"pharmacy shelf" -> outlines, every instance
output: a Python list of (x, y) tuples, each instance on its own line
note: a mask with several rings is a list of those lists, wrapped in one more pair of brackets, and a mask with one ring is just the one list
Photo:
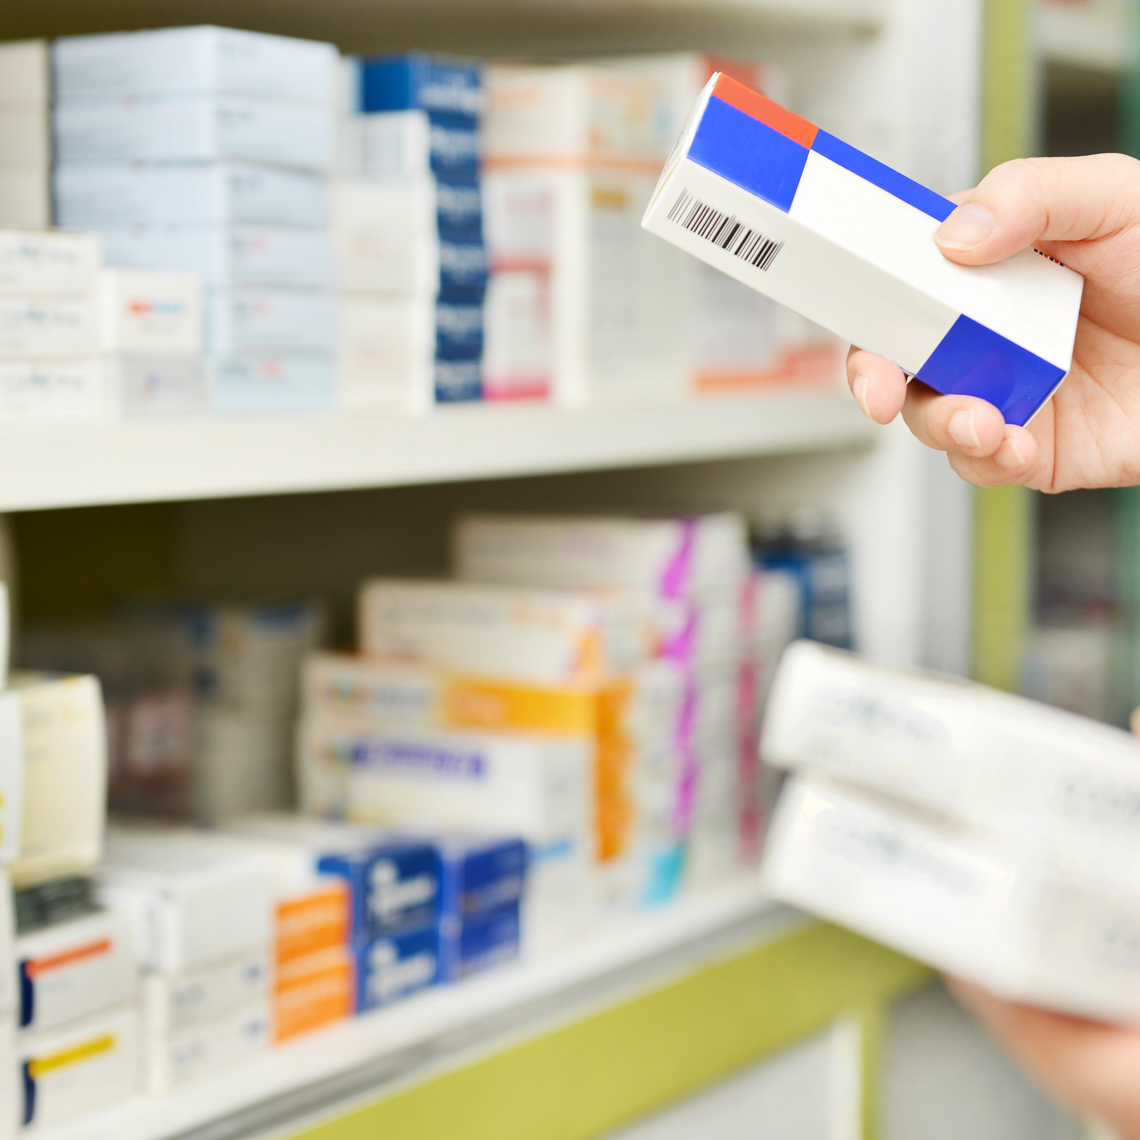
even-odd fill
[(37, 1134), (41, 1140), (90, 1140), (93, 1136), (122, 1140), (224, 1139), (280, 1128), (284, 1122), (321, 1118), (366, 1093), (382, 1095), (384, 1087), (403, 1084), (453, 1063), (469, 1063), (472, 1047), (487, 1048), (583, 1015), (601, 1004), (610, 1004), (763, 940), (772, 941), (804, 927), (805, 919), (766, 900), (751, 877), (703, 897), (683, 900), (671, 909), (615, 920), (604, 932), (547, 961), (504, 968), (453, 987), (425, 992), (393, 1008), (367, 1015), (258, 1056), (226, 1072), (160, 1098), (139, 1098), (122, 1107)]
[(1126, 37), (1124, 6), (1119, 0), (1088, 0), (1084, 4), (1067, 0), (1039, 0), (1037, 22), (1037, 38), (1039, 51), (1047, 62), (1077, 67), (1100, 72), (1118, 72), (1124, 65)]
[(568, 409), (515, 405), (451, 407), (420, 418), (373, 414), (259, 418), (192, 418), (98, 425), (7, 425), (0, 429), (0, 511), (350, 489), (640, 466), (759, 454), (789, 453), (857, 446), (872, 439), (874, 428), (845, 393), (815, 392), (632, 406)]

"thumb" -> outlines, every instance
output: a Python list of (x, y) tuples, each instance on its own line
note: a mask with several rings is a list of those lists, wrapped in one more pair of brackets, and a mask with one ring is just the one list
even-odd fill
[(1103, 237), (1140, 221), (1140, 206), (1136, 205), (1140, 188), (1140, 162), (1122, 155), (1108, 154), (1077, 158), (1023, 159), (1003, 164), (993, 169), (947, 218), (935, 233), (935, 240), (946, 257), (963, 265), (982, 265), (996, 263), (1040, 242), (1081, 241)]

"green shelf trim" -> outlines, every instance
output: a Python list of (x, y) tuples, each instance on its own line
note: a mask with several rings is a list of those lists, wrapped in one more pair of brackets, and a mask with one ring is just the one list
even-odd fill
[(864, 1031), (864, 1136), (875, 1136), (883, 1019), (889, 1002), (926, 984), (933, 975), (924, 967), (833, 926), (812, 924), (573, 1023), (391, 1095), (297, 1135), (293, 1140), (374, 1140), (379, 1136), (420, 1140), (592, 1140), (713, 1083), (828, 1026), (840, 1017), (857, 1017)]

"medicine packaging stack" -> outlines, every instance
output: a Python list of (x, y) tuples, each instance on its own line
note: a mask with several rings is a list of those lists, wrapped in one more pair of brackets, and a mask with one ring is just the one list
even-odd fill
[(639, 778), (654, 788), (645, 802), (652, 805), (664, 791), (666, 811), (646, 807), (641, 834), (631, 847), (656, 862), (653, 852), (674, 850), (675, 884), (685, 863), (692, 882), (714, 881), (732, 872), (744, 852), (754, 848), (756, 776), (751, 746), (755, 722), (755, 585), (748, 564), (747, 532), (742, 517), (727, 513), (683, 518), (562, 517), (552, 516), (472, 516), (459, 520), (453, 534), (453, 566), (458, 578), (471, 582), (564, 589), (621, 591), (641, 618), (648, 657), (676, 674), (674, 709), (665, 719), (671, 725), (672, 759), (667, 766), (651, 765)]
[(196, 273), (205, 281), (205, 327), (212, 410), (222, 412), (318, 411), (334, 406), (336, 326), (331, 243), (328, 228), (328, 175), (332, 164), (338, 55), (331, 45), (215, 27), (193, 27), (54, 40), (56, 164), (54, 179), (59, 223), (101, 233), (110, 266)]
[[(11, 896), (5, 879), (0, 918), (0, 954), (6, 971), (0, 988), (0, 1027), (14, 1010), (14, 1053), (3, 1058), (10, 1071), (0, 1074), (0, 1087), (13, 1094), (0, 1111), (14, 1111), (23, 1130), (46, 1128), (125, 1101), (140, 1089), (139, 972), (131, 926), (126, 913), (97, 904), (90, 880), (73, 877), (17, 891), (14, 927), (10, 917)], [(9, 1136), (1, 1119), (0, 1135)]]
[(51, 124), (50, 119), (51, 85), (47, 42), (42, 40), (0, 43), (0, 226), (44, 228), (51, 224), (50, 170), (51, 166)]
[(345, 61), (346, 113), (340, 125), (340, 167), (343, 179), (334, 189), (333, 226), (341, 303), (340, 348), (344, 400), (351, 405), (396, 405), (421, 410), (429, 405), (524, 394), (484, 384), (484, 300), (487, 284), (481, 177), (482, 64), (470, 60), (414, 53), (398, 57), (350, 58)]
[(106, 857), (100, 873), (103, 901), (128, 917), (142, 971), (143, 1062), (145, 1089), (152, 1094), (165, 1092), (250, 1056), (267, 1047), (270, 1039), (269, 983), (274, 886), (272, 867), (258, 855), (208, 843), (200, 834), (168, 828), (114, 826), (109, 830)]
[(765, 882), (774, 895), (983, 985), (1002, 996), (1083, 1016), (1133, 1023), (1140, 1013), (1140, 962), (1134, 930), (1140, 887), (1135, 870), (1136, 816), (1133, 807), (1140, 792), (1140, 750), (1130, 734), (1059, 710), (949, 677), (877, 667), (837, 650), (801, 641), (786, 653), (769, 702), (762, 745), (768, 764), (793, 770), (774, 816), (764, 860)]
[(105, 414), (100, 332), (99, 279), (102, 257), (99, 239), (90, 234), (0, 228), (0, 420), (62, 419), (86, 421), (100, 419)]

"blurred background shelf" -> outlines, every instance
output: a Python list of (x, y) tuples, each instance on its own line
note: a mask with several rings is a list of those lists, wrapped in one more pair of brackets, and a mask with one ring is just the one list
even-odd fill
[(1046, 62), (1112, 73), (1118, 72), (1125, 62), (1126, 22), (1124, 0), (1040, 0), (1037, 21), (1038, 47)]
[(845, 392), (711, 399), (705, 402), (571, 409), (492, 405), (447, 408), (421, 418), (373, 415), (173, 420), (90, 426), (38, 426), (0, 431), (0, 510), (214, 498), (262, 494), (353, 489), (636, 466), (738, 456), (817, 451), (871, 442), (875, 429)]

